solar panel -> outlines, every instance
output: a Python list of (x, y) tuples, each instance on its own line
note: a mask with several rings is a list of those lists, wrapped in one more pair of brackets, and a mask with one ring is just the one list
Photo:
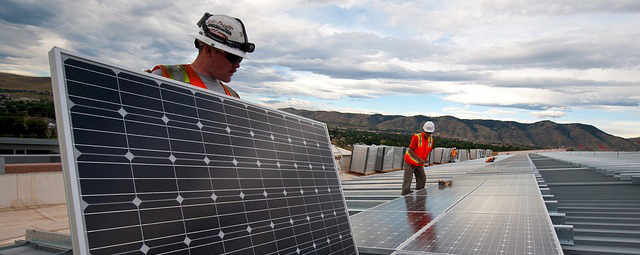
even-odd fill
[(422, 211), (403, 212), (401, 211), (365, 211), (358, 214), (363, 214), (353, 221), (354, 231), (360, 250), (366, 252), (388, 254), (432, 221), (436, 217), (438, 213), (434, 213)]
[(369, 209), (369, 211), (418, 211), (425, 212), (423, 211), (436, 212), (443, 212), (463, 198), (462, 196), (450, 196), (446, 195), (440, 196), (431, 196), (428, 200), (426, 195), (417, 195), (413, 194), (405, 196), (401, 199), (396, 199)]
[(418, 236), (402, 250), (407, 251), (412, 251), (442, 254), (562, 254), (553, 238), (553, 229), (549, 226), (545, 215), (487, 214), (473, 214), (447, 213), (428, 229)]
[(540, 197), (538, 196), (468, 196), (449, 211), (461, 213), (463, 212), (486, 213), (513, 213), (518, 214), (518, 213), (541, 214), (543, 215), (547, 213), (546, 209)]
[[(480, 187), (470, 194), (473, 195), (482, 195), (503, 196), (507, 195), (518, 196), (535, 196), (541, 194), (537, 186), (529, 186), (503, 185), (487, 185), (486, 183)], [(502, 182), (506, 184), (506, 181)]]
[(310, 254), (357, 254), (325, 124), (163, 78), (99, 62), (55, 47), (50, 53), (50, 59), (67, 195), (75, 254)]
[[(556, 254), (563, 254), (545, 206), (526, 155), (515, 155), (493, 164), (476, 165), (477, 169), (466, 169), (471, 173), (454, 176), (452, 187), (439, 187), (430, 183), (426, 188), (371, 208), (352, 216), (353, 232), (360, 251), (378, 254)], [(428, 168), (427, 176), (440, 168), (437, 166)]]

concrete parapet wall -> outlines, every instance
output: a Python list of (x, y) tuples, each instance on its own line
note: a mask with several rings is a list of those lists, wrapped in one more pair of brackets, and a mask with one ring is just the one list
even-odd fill
[(43, 173), (15, 174), (10, 174), (0, 175), (0, 186), (3, 190), (0, 193), (0, 210), (4, 208), (21, 208), (66, 203), (65, 193), (62, 172), (45, 172)]

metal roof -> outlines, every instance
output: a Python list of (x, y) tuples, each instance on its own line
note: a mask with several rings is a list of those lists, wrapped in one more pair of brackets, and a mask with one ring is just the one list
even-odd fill
[(54, 233), (30, 229), (26, 231), (26, 239), (18, 241), (13, 245), (4, 246), (0, 247), (0, 255), (47, 255), (51, 254), (66, 255), (72, 255), (72, 252), (70, 236), (67, 234)]
[(640, 254), (640, 185), (633, 183), (632, 178), (640, 178), (635, 176), (640, 176), (640, 152), (556, 152), (554, 153), (541, 153), (531, 156), (533, 162), (548, 186), (550, 193), (557, 202), (558, 212), (566, 214), (565, 224), (573, 226), (574, 234), (574, 245), (563, 245), (564, 254)]

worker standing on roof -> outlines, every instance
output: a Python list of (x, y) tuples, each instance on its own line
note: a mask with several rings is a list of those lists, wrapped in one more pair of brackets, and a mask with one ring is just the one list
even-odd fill
[(433, 147), (433, 138), (431, 135), (435, 129), (434, 123), (430, 121), (426, 121), (423, 126), (424, 131), (413, 135), (409, 147), (406, 152), (404, 158), (405, 162), (404, 167), (404, 172), (402, 188), (402, 196), (411, 193), (411, 185), (414, 174), (416, 178), (416, 190), (424, 189), (426, 182), (426, 176), (424, 168), (424, 164), (427, 163), (427, 158)]
[(188, 34), (195, 38), (195, 46), (198, 50), (198, 54), (195, 60), (190, 64), (174, 65), (159, 65), (148, 71), (152, 73), (214, 91), (231, 96), (239, 98), (238, 94), (228, 86), (221, 82), (231, 82), (231, 77), (240, 66), (240, 62), (247, 57), (247, 53), (253, 52), (255, 48), (254, 43), (249, 43), (244, 25), (240, 19), (224, 15), (213, 15), (206, 12), (203, 17), (199, 20), (197, 24), (200, 29), (198, 33)]
[(449, 161), (450, 163), (454, 163), (457, 156), (457, 151), (456, 147), (453, 147), (451, 151), (450, 161)]

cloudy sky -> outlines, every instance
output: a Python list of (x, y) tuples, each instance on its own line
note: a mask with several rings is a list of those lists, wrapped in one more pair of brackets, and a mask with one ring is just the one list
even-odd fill
[(640, 135), (640, 0), (497, 0), (385, 1), (350, 0), (178, 1), (152, 0), (120, 1), (0, 0), (0, 71), (33, 76), (49, 76), (47, 52), (56, 46), (140, 71), (158, 64), (190, 63), (196, 54), (192, 39), (186, 34), (197, 31), (196, 23), (205, 11), (240, 17), (247, 27), (249, 40), (256, 44), (256, 51), (244, 62), (230, 84), (244, 99), (267, 106), (347, 112), (437, 116), (450, 115), (460, 118), (510, 120), (527, 123), (548, 120), (560, 123), (580, 123), (591, 124), (611, 134), (627, 138)]

